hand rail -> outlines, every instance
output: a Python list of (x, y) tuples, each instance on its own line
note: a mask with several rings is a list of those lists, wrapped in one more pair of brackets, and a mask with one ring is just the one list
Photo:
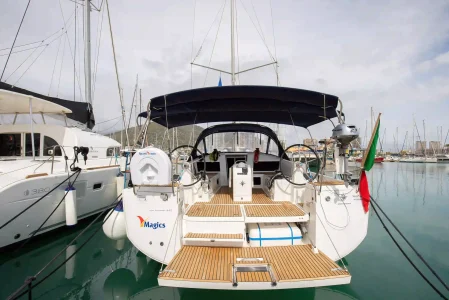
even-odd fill
[[(51, 159), (52, 163), (51, 168), (51, 174), (53, 174), (54, 164), (55, 150), (58, 146), (64, 153), (64, 157), (66, 160), (67, 162), (67, 156), (64, 147), (59, 145), (56, 145), (52, 147), (53, 150), (52, 155), (53, 156), (49, 157), (42, 162), (33, 172), (34, 173), (43, 165), (48, 161)], [(68, 171), (68, 167), (66, 162), (65, 171), (66, 172)], [(47, 147), (46, 149), (48, 149)]]
[(65, 151), (64, 147), (59, 145), (55, 145), (54, 147), (53, 145), (52, 157), (51, 174), (53, 174), (54, 164), (55, 150), (58, 146), (62, 151), (63, 153), (64, 151), (64, 157), (66, 161), (65, 170), (64, 172), (66, 172), (68, 171), (67, 160), (68, 159)]
[(51, 157), (50, 157), (45, 160), (37, 167), (35, 169), (33, 172), (34, 174), (37, 170), (38, 169), (43, 165), (46, 163), (45, 162), (49, 161)]

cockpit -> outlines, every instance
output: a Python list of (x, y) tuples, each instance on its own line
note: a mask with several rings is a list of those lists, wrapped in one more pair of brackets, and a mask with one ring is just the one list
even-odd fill
[(209, 178), (214, 177), (218, 178), (222, 182), (228, 182), (230, 175), (230, 168), (235, 164), (239, 162), (244, 162), (253, 170), (253, 185), (260, 186), (262, 174), (273, 175), (279, 170), (279, 157), (283, 151), (282, 145), (274, 131), (268, 127), (255, 124), (247, 124), (235, 123), (233, 124), (226, 124), (210, 127), (204, 130), (195, 143), (194, 148), (199, 150), (204, 154), (202, 158), (199, 158), (198, 151), (193, 151), (193, 159), (198, 161), (195, 165), (198, 172), (205, 172)]
[[(215, 191), (221, 187), (229, 187), (234, 193), (234, 199), (243, 201), (251, 196), (253, 190), (260, 189), (268, 189), (272, 180), (286, 176), (291, 178), (294, 168), (293, 163), (289, 158), (276, 134), (271, 128), (257, 124), (237, 123), (223, 124), (209, 127), (202, 132), (193, 146), (180, 146), (172, 150), (170, 155), (175, 179), (185, 186), (198, 186), (199, 182), (207, 182), (208, 186), (204, 189)], [(301, 176), (301, 183), (308, 179)], [(239, 196), (237, 191), (244, 193)]]

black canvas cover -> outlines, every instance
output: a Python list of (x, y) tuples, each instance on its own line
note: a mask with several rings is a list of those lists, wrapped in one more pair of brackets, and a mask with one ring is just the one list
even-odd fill
[(0, 90), (5, 90), (23, 94), (32, 96), (58, 104), (67, 108), (73, 112), (71, 114), (67, 114), (67, 117), (71, 119), (79, 122), (85, 124), (89, 129), (93, 128), (95, 124), (95, 120), (91, 104), (87, 103), (78, 102), (52, 97), (47, 96), (37, 93), (21, 88), (12, 86), (4, 82), (0, 82)]
[(282, 145), (278, 138), (278, 137), (274, 131), (268, 127), (261, 125), (256, 124), (240, 123), (229, 123), (225, 124), (222, 124), (209, 127), (203, 130), (199, 136), (198, 136), (197, 140), (194, 145), (194, 148), (198, 148), (200, 142), (208, 136), (213, 134), (229, 132), (239, 132), (260, 133), (270, 138), (270, 143), (274, 143), (278, 147), (279, 153), (278, 155), (280, 156), (284, 150)]
[[(154, 122), (169, 128), (193, 124), (212, 122), (239, 121), (277, 123), (307, 127), (337, 116), (336, 108), (338, 104), (338, 97), (332, 95), (300, 89), (271, 86), (222, 86), (188, 90), (160, 96), (152, 99), (150, 104), (151, 118)], [(147, 118), (147, 113), (143, 112), (139, 116)]]

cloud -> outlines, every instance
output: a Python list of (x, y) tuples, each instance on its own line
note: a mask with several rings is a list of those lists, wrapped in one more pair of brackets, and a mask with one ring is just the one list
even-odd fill
[(418, 71), (423, 72), (428, 72), (436, 68), (449, 64), (449, 51), (446, 52), (441, 54), (432, 59), (421, 62), (416, 68)]
[[(237, 68), (241, 70), (271, 62), (270, 53), (278, 59), (281, 85), (286, 86), (321, 91), (339, 96), (343, 102), (347, 120), (365, 130), (365, 120), (370, 120), (370, 108), (382, 113), (382, 126), (387, 128), (387, 146), (397, 126), (403, 138), (407, 130), (411, 132), (413, 116), (418, 120), (426, 119), (429, 139), (436, 139), (436, 126), (449, 127), (446, 115), (449, 108), (449, 2), (442, 0), (432, 1), (432, 5), (416, 0), (354, 2), (350, 1), (272, 1), (276, 49), (274, 45), (269, 1), (256, 1), (253, 9), (250, 0), (237, 1)], [(223, 2), (198, 0), (194, 20), (193, 1), (157, 2), (135, 0), (132, 6), (125, 2), (110, 2), (110, 7), (120, 80), (124, 91), (126, 107), (129, 111), (137, 73), (145, 105), (151, 97), (185, 89), (217, 85), (220, 73), (190, 66), (191, 59), (203, 44), (196, 62), (226, 71), (230, 71), (230, 29), (229, 2), (226, 7), (218, 34), (218, 20), (214, 23), (215, 16), (220, 13)], [(94, 101), (95, 114), (99, 122), (120, 115), (120, 108), (107, 19), (105, 15), (103, 26)], [(46, 37), (63, 25), (59, 10), (52, 0), (41, 0), (38, 5), (31, 4), (17, 43), (26, 43)], [(20, 86), (47, 94), (58, 46), (54, 42), (20, 81)], [(10, 47), (25, 5), (15, 0), (8, 0), (2, 5), (9, 12), (0, 21), (0, 48)], [(273, 66), (268, 66), (239, 76), (240, 84), (276, 85), (276, 77)], [(66, 48), (59, 93), (73, 100), (73, 63)], [(95, 53), (100, 12), (92, 12), (92, 45)], [(319, 138), (331, 135), (327, 122), (311, 128), (311, 132)], [(10, 61), (6, 73), (12, 72), (29, 53), (16, 54)], [(300, 137), (291, 132), (288, 142), (297, 142), (308, 135), (307, 131), (299, 129)], [(62, 1), (65, 18), (73, 12), (75, 3)], [(227, 74), (222, 73), (223, 85), (229, 85), (231, 80)], [(78, 46), (77, 57), (82, 58), (83, 48)], [(73, 26), (69, 34), (73, 49)], [(55, 94), (57, 89), (53, 83), (51, 94)], [(5, 63), (5, 57), (0, 57), (0, 66)], [(43, 19), (50, 11), (52, 17)], [(78, 82), (74, 88), (79, 95)], [(80, 87), (83, 89), (83, 71)]]

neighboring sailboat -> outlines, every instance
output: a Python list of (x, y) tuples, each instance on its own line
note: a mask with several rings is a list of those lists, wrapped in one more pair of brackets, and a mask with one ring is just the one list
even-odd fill
[[(85, 1), (85, 87), (85, 98), (87, 103), (80, 103), (46, 96), (0, 82), (0, 114), (14, 115), (12, 124), (0, 124), (0, 218), (2, 222), (0, 248), (65, 225), (71, 226), (76, 224), (78, 220), (99, 212), (111, 205), (117, 197), (124, 184), (123, 177), (118, 177), (120, 144), (113, 139), (89, 131), (95, 124), (91, 103), (90, 34), (90, 0)], [(20, 124), (16, 122), (19, 115), (28, 115), (29, 124)], [(3, 224), (31, 205), (35, 205), (10, 223)], [(51, 125), (46, 122), (53, 118), (60, 118), (62, 125)], [(36, 120), (42, 119), (42, 123), (38, 123)]]

